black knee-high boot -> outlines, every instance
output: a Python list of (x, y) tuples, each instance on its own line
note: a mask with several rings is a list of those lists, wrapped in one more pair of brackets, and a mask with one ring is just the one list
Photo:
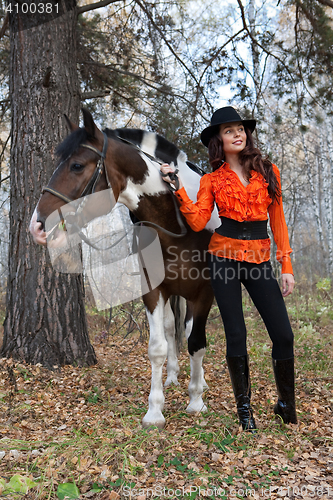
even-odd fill
[(294, 364), (294, 357), (283, 360), (277, 360), (273, 359), (273, 367), (277, 390), (278, 396), (278, 401), (274, 408), (274, 413), (282, 418), (284, 423), (290, 423), (297, 424), (297, 418), (295, 406), (295, 387)]
[(252, 431), (256, 429), (255, 421), (253, 417), (253, 413), (250, 402), (251, 396), (251, 389), (247, 355), (244, 356), (226, 357), (233, 390), (237, 405), (237, 411), (243, 430)]

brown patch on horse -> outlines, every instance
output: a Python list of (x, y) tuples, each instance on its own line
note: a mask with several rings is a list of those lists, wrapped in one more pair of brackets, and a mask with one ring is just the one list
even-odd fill
[[(187, 232), (185, 236), (178, 238), (165, 234), (162, 230), (156, 229), (158, 234), (162, 249), (165, 268), (165, 279), (159, 288), (163, 291), (164, 296), (167, 298), (172, 295), (180, 295), (191, 301), (197, 301), (199, 296), (204, 297), (206, 293), (208, 301), (213, 300), (213, 295), (210, 283), (210, 279), (209, 268), (207, 260), (209, 256), (207, 249), (212, 234), (207, 230), (199, 232), (194, 232), (183, 219)], [(140, 220), (145, 221), (150, 220), (161, 227), (176, 234), (180, 234), (181, 230), (176, 217), (175, 206), (171, 198), (171, 193), (165, 193), (157, 195), (147, 195), (139, 201), (138, 209), (134, 211), (134, 215)]]
[[(148, 173), (148, 168), (146, 162), (141, 157), (137, 150), (132, 146), (111, 138), (110, 137), (108, 143), (109, 147), (107, 157), (109, 163), (108, 175), (110, 171), (110, 176), (116, 175), (118, 174), (124, 178), (128, 177), (136, 184), (143, 184)], [(111, 178), (109, 176), (110, 181), (111, 183)]]

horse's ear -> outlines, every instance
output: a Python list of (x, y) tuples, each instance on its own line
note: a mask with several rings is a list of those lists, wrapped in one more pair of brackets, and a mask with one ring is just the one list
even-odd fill
[(71, 132), (72, 132), (79, 128), (78, 125), (75, 124), (70, 120), (66, 114), (64, 114), (64, 116), (66, 120), (66, 122)]
[(86, 108), (82, 108), (83, 117), (84, 123), (84, 127), (88, 133), (91, 137), (96, 137), (97, 128), (94, 122), (93, 118), (91, 114)]

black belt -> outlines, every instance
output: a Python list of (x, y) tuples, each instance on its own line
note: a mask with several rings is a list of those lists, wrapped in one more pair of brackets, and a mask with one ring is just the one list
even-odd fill
[(267, 225), (268, 220), (260, 221), (249, 221), (241, 222), (228, 218), (224, 217), (220, 217), (221, 225), (215, 230), (219, 235), (235, 239), (246, 240), (253, 240), (266, 239), (268, 238)]

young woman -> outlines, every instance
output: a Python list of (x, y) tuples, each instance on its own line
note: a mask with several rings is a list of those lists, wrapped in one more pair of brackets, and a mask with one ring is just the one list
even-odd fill
[[(212, 116), (211, 125), (202, 131), (201, 140), (208, 150), (212, 173), (202, 176), (196, 204), (189, 199), (181, 181), (176, 195), (180, 203), (180, 209), (192, 229), (198, 232), (204, 228), (216, 203), (222, 225), (214, 232), (209, 245), (211, 282), (224, 325), (227, 349), (226, 357), (240, 421), (244, 430), (253, 431), (256, 427), (250, 402), (251, 394), (246, 338), (246, 330), (242, 307), (241, 283), (247, 289), (266, 326), (273, 345), (272, 350), (273, 366), (278, 396), (274, 411), (286, 423), (297, 423), (295, 407), (293, 335), (283, 298), (293, 292), (294, 281), (287, 228), (283, 211), (279, 170), (254, 147), (252, 133), (256, 125), (256, 120), (242, 120), (234, 108), (228, 106), (217, 110)], [(282, 265), (282, 294), (270, 263), (270, 240), (267, 233), (268, 215), (277, 249), (277, 258)], [(175, 170), (165, 163), (160, 169), (164, 175)], [(167, 182), (173, 182), (166, 176)]]

